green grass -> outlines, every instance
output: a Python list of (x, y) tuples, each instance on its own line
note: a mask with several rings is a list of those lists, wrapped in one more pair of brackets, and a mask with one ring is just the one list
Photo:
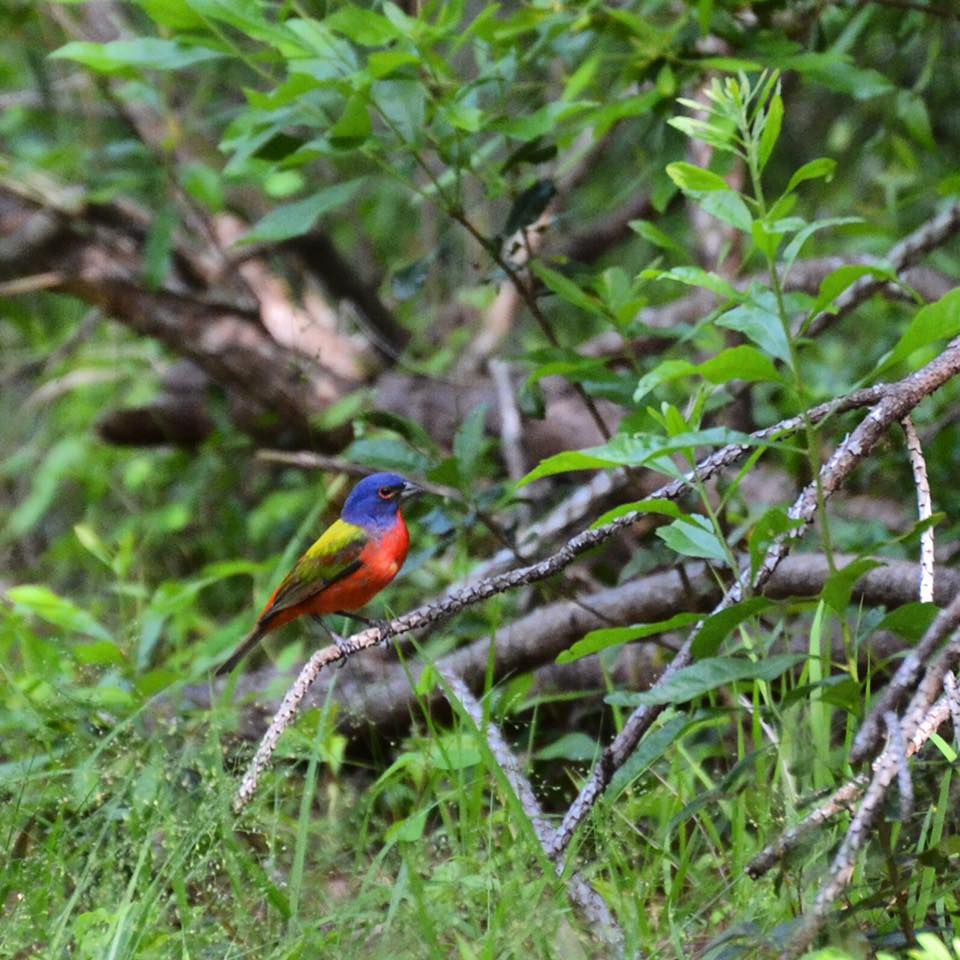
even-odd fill
[[(309, 711), (286, 735), (256, 798), (238, 820), (231, 811), (232, 793), (253, 746), (237, 735), (242, 705), (222, 701), (209, 710), (159, 708), (108, 671), (77, 667), (57, 633), (10, 611), (0, 625), (2, 667), (0, 795), (0, 904), (0, 956), (126, 960), (149, 958), (444, 957), (483, 958), (598, 957), (608, 953), (543, 856), (531, 825), (483, 739), (460, 712), (441, 725), (422, 706), (413, 728), (397, 743), (368, 734), (352, 745), (338, 728), (334, 703)], [(574, 840), (570, 861), (600, 893), (623, 930), (628, 950), (663, 960), (775, 956), (775, 945), (815, 891), (844, 821), (824, 828), (788, 859), (785, 870), (754, 883), (744, 872), (750, 858), (806, 811), (825, 775), (840, 783), (849, 713), (829, 692), (812, 701), (804, 687), (816, 677), (787, 675), (773, 682), (745, 682), (665, 713)], [(854, 912), (827, 935), (896, 934), (896, 917), (887, 905), (898, 892), (917, 929), (954, 930), (958, 906), (949, 879), (956, 826), (955, 780), (935, 754), (916, 768), (917, 814), (902, 827), (890, 819), (900, 888), (896, 889), (880, 844), (859, 867), (851, 895)], [(490, 691), (484, 704), (512, 742), (549, 813), (560, 817), (589, 768), (585, 747), (607, 742), (611, 714), (597, 701), (541, 698), (516, 679)], [(749, 650), (763, 645), (743, 628), (740, 639)], [(558, 712), (578, 718), (575, 732), (558, 721)], [(811, 644), (829, 618), (814, 616)], [(830, 662), (817, 658), (815, 670), (831, 670)]]

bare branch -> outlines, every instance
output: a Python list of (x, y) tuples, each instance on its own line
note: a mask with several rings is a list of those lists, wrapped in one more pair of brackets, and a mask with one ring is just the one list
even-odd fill
[[(796, 934), (782, 955), (783, 960), (790, 960), (801, 955), (813, 941), (836, 900), (851, 879), (858, 854), (870, 838), (872, 828), (881, 811), (889, 786), (901, 772), (900, 751), (889, 743), (887, 747), (874, 763), (872, 775), (861, 804), (830, 867), (827, 878)], [(913, 744), (924, 743), (950, 715), (950, 696), (944, 693), (935, 704), (936, 692), (942, 690), (944, 675), (960, 656), (960, 644), (956, 636), (927, 671), (900, 723), (904, 736)], [(960, 596), (941, 613), (920, 645), (933, 633), (953, 633), (960, 624)]]
[[(559, 600), (499, 628), (495, 637), (481, 637), (440, 658), (434, 666), (459, 676), (478, 694), (487, 682), (493, 645), (493, 682), (536, 668), (538, 682), (552, 688), (601, 689), (603, 677), (595, 657), (564, 665), (554, 664), (555, 657), (590, 630), (616, 623), (646, 623), (664, 620), (679, 612), (707, 612), (722, 596), (715, 577), (702, 562), (690, 562), (679, 568), (652, 574), (581, 597), (579, 601)], [(340, 728), (347, 730), (364, 723), (390, 732), (403, 728), (409, 721), (414, 701), (413, 689), (427, 665), (355, 657), (348, 669), (313, 686), (304, 703), (305, 708), (322, 706), (331, 695), (340, 704)], [(244, 737), (261, 738), (281, 700), (270, 695), (281, 680), (292, 682), (295, 675), (281, 674), (270, 665), (246, 673), (236, 681), (235, 700), (245, 703), (241, 729)], [(866, 606), (897, 607), (914, 599), (919, 565), (893, 559), (867, 573), (854, 587), (854, 599)], [(832, 571), (824, 554), (802, 554), (786, 558), (767, 583), (763, 594), (773, 599), (817, 596)], [(652, 642), (623, 657), (615, 673), (652, 683), (661, 669)], [(936, 602), (945, 605), (960, 591), (960, 573), (943, 569), (938, 580)], [(863, 647), (863, 656), (888, 657), (902, 652), (902, 645), (885, 636), (877, 637), (877, 644)], [(182, 693), (196, 708), (210, 708), (212, 688), (205, 683), (186, 687)], [(841, 566), (854, 560), (852, 556), (836, 555), (833, 562)], [(438, 696), (431, 698), (430, 707), (439, 705)]]
[[(800, 841), (839, 813), (852, 812), (856, 799), (870, 782), (870, 776), (862, 772), (840, 787), (823, 803), (799, 823), (783, 834), (773, 843), (769, 845), (747, 865), (747, 874), (754, 879), (758, 879), (798, 845)], [(934, 706), (909, 740), (905, 744), (905, 753), (908, 758), (919, 751), (933, 733), (948, 717), (952, 717), (951, 695), (947, 692)], [(960, 725), (954, 719), (955, 728), (960, 729)]]
[[(928, 521), (932, 515), (932, 500), (925, 460), (920, 439), (911, 417), (906, 416), (901, 423), (906, 437), (908, 452), (917, 492), (918, 518), (920, 522)], [(934, 590), (935, 562), (935, 543), (933, 526), (929, 526), (921, 533), (921, 574), (919, 594), (921, 602), (932, 602)]]
[(896, 764), (898, 785), (900, 793), (901, 803), (900, 820), (908, 820), (912, 814), (914, 802), (913, 786), (907, 763), (907, 755), (903, 732), (898, 715), (893, 711), (889, 711), (884, 714), (884, 721), (887, 729), (888, 747), (892, 761)]
[[(808, 484), (788, 512), (789, 518), (809, 524), (815, 516), (819, 496), (828, 497), (839, 488), (853, 470), (870, 452), (892, 423), (899, 421), (923, 399), (960, 371), (960, 338), (955, 338), (938, 358), (888, 391), (886, 395), (867, 415), (861, 423), (842, 443), (821, 469), (818, 481)], [(617, 769), (621, 767), (664, 708), (660, 706), (641, 706), (631, 715), (620, 733), (608, 746), (558, 828), (551, 855), (560, 858), (576, 831), (608, 785)], [(792, 530), (775, 540), (768, 550), (756, 576), (752, 578), (751, 565), (747, 563), (714, 612), (729, 608), (740, 601), (752, 590), (761, 589), (788, 551), (790, 543), (802, 532), (803, 527)], [(693, 645), (703, 622), (694, 629), (661, 678), (658, 685), (691, 662)]]

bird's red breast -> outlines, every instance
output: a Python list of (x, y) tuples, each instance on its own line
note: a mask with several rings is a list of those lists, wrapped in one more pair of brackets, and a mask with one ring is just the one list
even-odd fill
[(363, 548), (359, 556), (359, 568), (349, 575), (331, 584), (301, 603), (282, 611), (270, 625), (272, 630), (304, 614), (326, 614), (341, 611), (354, 611), (363, 607), (386, 586), (392, 581), (404, 563), (409, 549), (409, 534), (402, 513), (398, 511), (395, 524), (379, 537), (372, 537)]

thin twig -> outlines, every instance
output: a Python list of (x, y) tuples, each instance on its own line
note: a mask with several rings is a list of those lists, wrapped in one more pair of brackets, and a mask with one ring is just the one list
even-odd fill
[[(463, 226), (490, 255), (498, 267), (506, 274), (551, 345), (557, 348), (561, 347), (559, 340), (540, 308), (532, 283), (525, 279), (530, 277), (525, 267), (522, 273), (515, 268), (502, 253), (485, 237), (458, 207), (448, 210), (449, 215)], [(611, 438), (612, 432), (601, 416), (593, 399), (579, 382), (572, 382), (571, 386), (582, 402), (596, 425), (601, 435), (607, 440)]]
[[(912, 472), (917, 491), (918, 515), (919, 522), (929, 521), (932, 515), (932, 498), (926, 464), (920, 439), (911, 417), (907, 416), (902, 420)], [(935, 540), (933, 527), (928, 525), (921, 535), (921, 552), (920, 556), (921, 574), (919, 596), (921, 602), (932, 602), (934, 591), (935, 561)]]
[(908, 820), (912, 814), (914, 802), (913, 786), (907, 762), (907, 756), (903, 731), (897, 714), (893, 711), (887, 711), (884, 715), (884, 721), (887, 729), (888, 741), (888, 747), (891, 757), (897, 768), (897, 778), (901, 801), (900, 819), (904, 821)]
[(785, 832), (748, 863), (746, 871), (751, 878), (757, 879), (768, 871), (792, 850), (807, 836), (829, 820), (841, 813), (851, 811), (855, 800), (870, 780), (864, 772), (856, 776), (836, 790), (831, 796), (796, 825)]

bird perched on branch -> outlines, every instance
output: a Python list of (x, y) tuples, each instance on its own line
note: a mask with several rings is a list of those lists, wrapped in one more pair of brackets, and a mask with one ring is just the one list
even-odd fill
[[(301, 557), (267, 602), (252, 631), (227, 660), (216, 669), (217, 676), (230, 672), (264, 635), (297, 618), (307, 615), (317, 619), (324, 614), (342, 614), (367, 623), (371, 622), (352, 613), (361, 608), (391, 582), (406, 560), (409, 544), (409, 535), (401, 509), (401, 503), (420, 491), (416, 485), (394, 473), (377, 473), (364, 478), (350, 492), (339, 517)], [(343, 641), (320, 622), (341, 648)]]

